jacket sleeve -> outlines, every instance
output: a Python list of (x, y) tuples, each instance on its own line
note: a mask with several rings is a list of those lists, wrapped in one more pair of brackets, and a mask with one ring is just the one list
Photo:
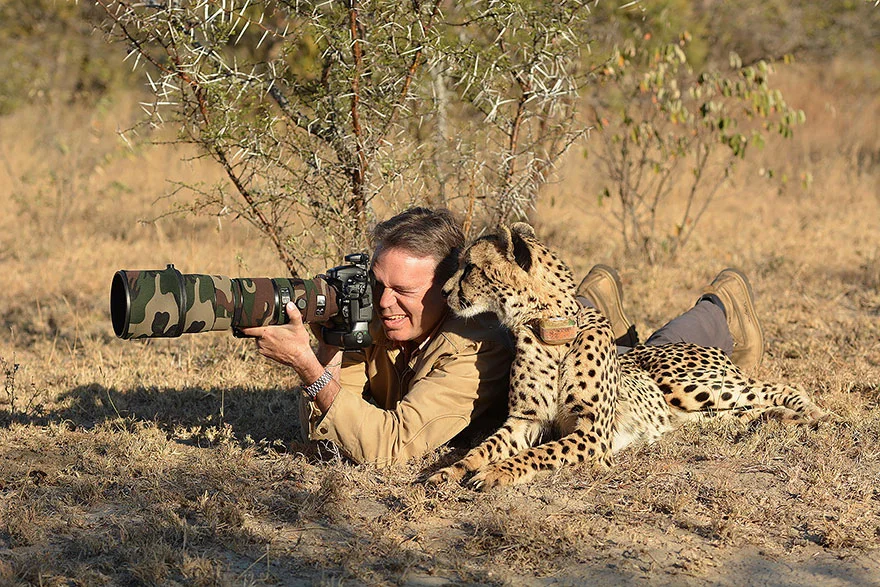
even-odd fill
[[(359, 397), (363, 398), (367, 396), (367, 377), (365, 371), (365, 361), (363, 353), (344, 353), (342, 366), (340, 372), (339, 382), (341, 388), (334, 403), (338, 402), (344, 396)], [(299, 436), (301, 441), (318, 440), (316, 430), (318, 425), (324, 418), (321, 412), (314, 403), (308, 400), (304, 395), (300, 393), (299, 402), (299, 419), (300, 425)], [(369, 403), (364, 399), (364, 403)]]
[(469, 346), (437, 358), (425, 376), (412, 382), (410, 389), (393, 410), (384, 410), (363, 399), (356, 386), (344, 385), (323, 419), (310, 422), (310, 439), (315, 440), (330, 440), (357, 463), (369, 462), (384, 466), (400, 463), (427, 453), (451, 439), (491, 406), (505, 402), (511, 356), (510, 348), (495, 341), (472, 342)]

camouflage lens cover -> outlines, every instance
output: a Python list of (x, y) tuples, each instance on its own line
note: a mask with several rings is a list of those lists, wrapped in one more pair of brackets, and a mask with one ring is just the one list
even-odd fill
[(175, 337), (188, 332), (202, 332), (210, 330), (222, 330), (230, 328), (234, 309), (233, 286), (230, 278), (197, 274), (184, 275), (170, 265), (164, 270), (117, 271), (111, 286), (111, 315), (115, 334), (121, 338)]
[(324, 322), (338, 312), (335, 291), (322, 279), (307, 280), (282, 278), (233, 278), (200, 274), (182, 274), (171, 265), (162, 270), (116, 271), (111, 287), (111, 315), (114, 331), (118, 337), (125, 339), (176, 337), (182, 334), (284, 323), (288, 321), (284, 308), (287, 301), (294, 301), (302, 313), (305, 322)]

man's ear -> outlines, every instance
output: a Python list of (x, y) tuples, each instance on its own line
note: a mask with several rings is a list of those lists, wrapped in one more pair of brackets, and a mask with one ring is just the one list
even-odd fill
[[(523, 237), (529, 235), (534, 238), (534, 232), (529, 225), (522, 223), (516, 223), (510, 228), (503, 226), (499, 228), (498, 237), (500, 250), (510, 262), (514, 262), (522, 269), (528, 273), (532, 265), (532, 259), (531, 252)], [(524, 226), (526, 230), (522, 228)]]

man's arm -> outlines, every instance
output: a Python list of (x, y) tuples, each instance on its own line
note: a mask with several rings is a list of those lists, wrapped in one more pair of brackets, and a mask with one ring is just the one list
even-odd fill
[(447, 442), (492, 406), (505, 405), (508, 386), (509, 367), (512, 355), (509, 347), (501, 342), (491, 340), (482, 342), (470, 341), (456, 352), (443, 354), (435, 359), (432, 368), (425, 376), (413, 381), (409, 390), (393, 410), (382, 409), (363, 399), (354, 386), (339, 393), (322, 419), (312, 419), (310, 438), (314, 440), (330, 440), (355, 461), (387, 465), (403, 462), (426, 453)]
[[(258, 350), (266, 357), (292, 367), (305, 385), (312, 384), (328, 369), (334, 377), (317, 394), (308, 422), (300, 422), (303, 427), (308, 427), (311, 440), (331, 440), (355, 461), (389, 465), (422, 455), (450, 440), (491, 406), (505, 403), (512, 352), (509, 346), (496, 339), (478, 341), (461, 338), (461, 344), (454, 347), (450, 343), (445, 352), (433, 358), (432, 369), (424, 376), (411, 382), (409, 390), (393, 410), (379, 408), (362, 398), (363, 384), (345, 385), (345, 375), (340, 376), (342, 352), (337, 348), (321, 344), (316, 352), (311, 349), (309, 334), (296, 307), (288, 303), (287, 310), (290, 321), (287, 325), (243, 329), (245, 335), (256, 337)], [(366, 381), (360, 365), (359, 382)]]

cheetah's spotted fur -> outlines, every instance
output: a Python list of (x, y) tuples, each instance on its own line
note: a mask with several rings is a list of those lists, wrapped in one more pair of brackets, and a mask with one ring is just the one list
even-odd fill
[[(734, 414), (747, 419), (765, 415), (796, 423), (814, 422), (825, 415), (804, 393), (789, 386), (759, 382), (745, 376), (720, 350), (688, 344), (639, 347), (619, 357), (608, 321), (595, 309), (581, 307), (575, 296), (575, 285), (570, 269), (539, 241), (530, 225), (521, 222), (480, 239), (464, 251), (458, 272), (445, 285), (450, 307), (465, 318), (490, 310), (515, 334), (516, 354), (511, 370), (508, 419), (498, 431), (456, 463), (435, 473), (428, 482), (459, 481), (472, 472), (471, 486), (481, 489), (529, 481), (537, 472), (585, 461), (601, 467), (611, 465), (613, 454), (635, 441), (653, 441), (685, 420), (712, 414)], [(530, 326), (536, 319), (562, 316), (577, 319), (579, 329), (573, 341), (557, 345), (543, 344)], [(552, 427), (560, 438), (540, 444), (543, 433)]]

